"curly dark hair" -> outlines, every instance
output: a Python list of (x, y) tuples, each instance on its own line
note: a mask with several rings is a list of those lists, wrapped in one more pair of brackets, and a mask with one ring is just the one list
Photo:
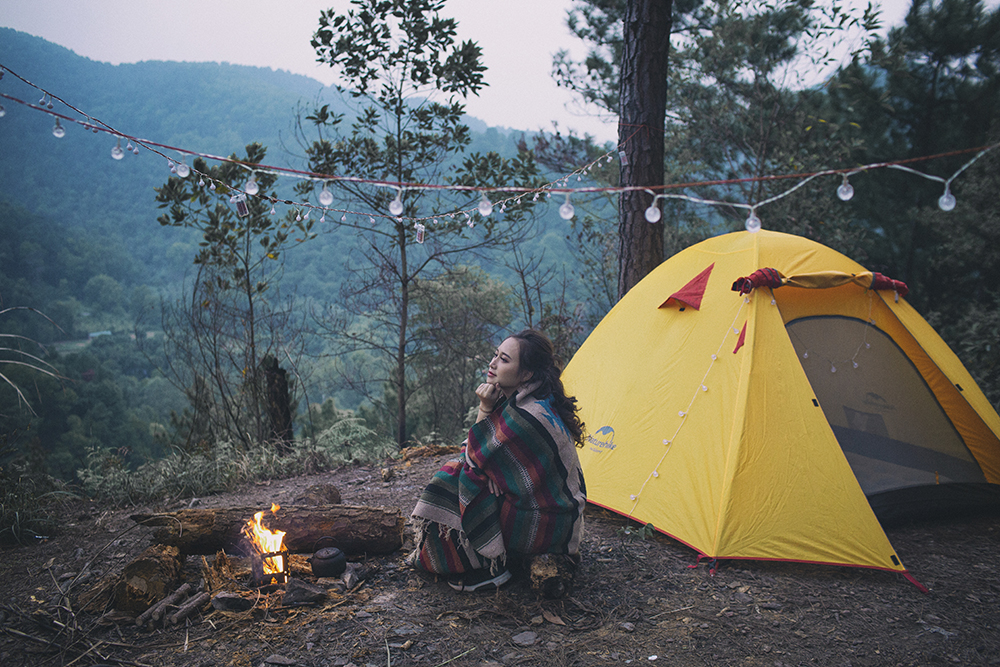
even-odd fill
[(545, 334), (531, 328), (509, 336), (519, 342), (519, 362), (520, 370), (532, 371), (532, 381), (541, 381), (541, 386), (533, 393), (540, 398), (552, 396), (554, 408), (570, 433), (578, 447), (582, 447), (584, 425), (577, 413), (578, 409), (575, 397), (567, 396), (560, 376), (561, 370), (556, 357), (553, 344)]

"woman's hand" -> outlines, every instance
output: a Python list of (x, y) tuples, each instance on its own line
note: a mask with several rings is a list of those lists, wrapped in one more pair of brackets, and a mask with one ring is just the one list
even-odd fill
[(491, 413), (495, 407), (497, 402), (502, 399), (503, 394), (498, 385), (487, 383), (481, 383), (475, 392), (480, 401), (480, 405), (479, 409), (483, 412), (487, 414)]

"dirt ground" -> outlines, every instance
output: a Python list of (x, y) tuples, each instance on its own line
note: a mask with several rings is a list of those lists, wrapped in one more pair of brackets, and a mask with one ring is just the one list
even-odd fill
[(6, 667), (58, 665), (241, 666), (299, 665), (311, 667), (481, 665), (764, 665), (768, 666), (1000, 665), (1000, 516), (978, 516), (950, 522), (923, 523), (889, 530), (889, 538), (915, 578), (931, 590), (925, 594), (900, 575), (878, 571), (782, 563), (720, 562), (714, 572), (689, 549), (659, 534), (644, 540), (622, 535), (624, 519), (588, 506), (582, 564), (570, 595), (558, 600), (538, 600), (523, 574), (496, 592), (461, 594), (406, 567), (403, 551), (361, 563), (369, 573), (363, 584), (311, 606), (282, 607), (276, 598), (243, 613), (206, 610), (173, 629), (145, 630), (118, 614), (89, 614), (60, 608), (57, 586), (76, 580), (77, 589), (86, 588), (105, 574), (117, 572), (152, 542), (151, 530), (133, 527), (129, 514), (187, 507), (268, 506), (271, 501), (288, 504), (310, 485), (327, 482), (340, 488), (344, 504), (399, 507), (406, 516), (426, 482), (447, 456), (428, 456), (408, 464), (392, 462), (393, 478), (384, 483), (379, 466), (352, 466), (321, 474), (253, 486), (239, 492), (157, 507), (113, 509), (82, 501), (66, 506), (62, 530), (44, 543), (0, 551), (0, 665)]

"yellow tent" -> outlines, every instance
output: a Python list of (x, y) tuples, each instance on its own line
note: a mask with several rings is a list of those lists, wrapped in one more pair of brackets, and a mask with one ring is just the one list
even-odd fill
[(845, 256), (809, 240), (773, 231), (731, 233), (704, 241), (668, 259), (629, 292), (593, 331), (562, 374), (568, 393), (577, 397), (589, 435), (581, 454), (589, 501), (653, 526), (708, 557), (788, 560), (906, 571), (882, 529), (875, 510), (884, 519), (974, 498), (976, 503), (1000, 497), (1000, 418), (956, 356), (904, 298), (906, 286), (869, 272)]

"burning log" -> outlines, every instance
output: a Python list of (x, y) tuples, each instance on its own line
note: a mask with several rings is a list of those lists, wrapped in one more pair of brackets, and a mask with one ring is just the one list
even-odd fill
[[(401, 547), (405, 522), (399, 509), (393, 508), (339, 505), (282, 508), (276, 515), (267, 514), (262, 522), (268, 529), (286, 532), (284, 547), (289, 553), (311, 553), (320, 537), (331, 537), (338, 548), (349, 556), (367, 554), (390, 554)], [(241, 533), (248, 519), (258, 512), (259, 508), (220, 508), (216, 509), (188, 509), (155, 515), (139, 514), (130, 516), (136, 523), (158, 527), (153, 536), (160, 543), (178, 547), (182, 553), (209, 555), (221, 550), (231, 553), (244, 547), (246, 540)]]

